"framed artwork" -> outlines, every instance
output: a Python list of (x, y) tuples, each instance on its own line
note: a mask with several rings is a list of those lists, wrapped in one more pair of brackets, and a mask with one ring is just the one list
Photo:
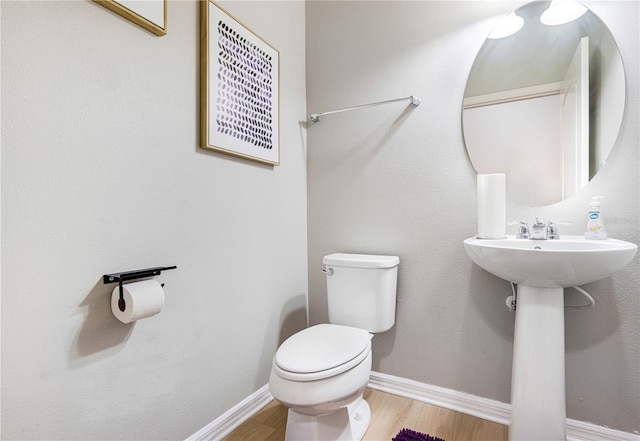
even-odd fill
[(272, 165), (280, 165), (279, 128), (279, 52), (211, 0), (201, 1), (201, 33), (200, 136), (202, 148), (216, 151)]
[(166, 35), (166, 28), (167, 16), (166, 12), (167, 6), (167, 0), (94, 0), (99, 4), (118, 14), (149, 31), (159, 36)]

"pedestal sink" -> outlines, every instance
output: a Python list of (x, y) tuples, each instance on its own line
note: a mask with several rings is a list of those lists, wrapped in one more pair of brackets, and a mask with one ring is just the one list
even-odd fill
[(581, 236), (564, 235), (558, 240), (540, 240), (518, 239), (512, 236), (502, 239), (487, 239), (469, 238), (464, 241), (465, 250), (474, 263), (498, 277), (518, 284), (512, 374), (510, 440), (553, 441), (566, 440), (564, 324), (564, 288), (580, 285), (602, 279), (625, 267), (634, 257), (638, 248), (635, 244), (614, 239), (598, 240), (587, 240)]

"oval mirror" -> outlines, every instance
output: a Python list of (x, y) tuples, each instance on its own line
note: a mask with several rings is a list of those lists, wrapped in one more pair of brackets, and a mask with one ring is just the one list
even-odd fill
[(462, 113), (463, 133), (469, 157), (477, 173), (507, 173), (507, 199), (520, 205), (543, 206), (559, 202), (583, 188), (605, 163), (616, 141), (623, 117), (625, 101), (625, 77), (621, 58), (616, 42), (605, 24), (587, 8), (572, 0), (559, 0), (582, 9), (578, 18), (559, 24), (565, 20), (546, 17), (556, 4), (557, 0), (527, 3), (502, 21), (481, 47), (472, 67), (465, 90)]

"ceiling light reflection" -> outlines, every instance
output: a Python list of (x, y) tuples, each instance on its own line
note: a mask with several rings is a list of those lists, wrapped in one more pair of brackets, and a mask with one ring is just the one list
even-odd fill
[(572, 0), (552, 0), (552, 1), (548, 9), (544, 11), (540, 18), (540, 20), (543, 24), (553, 26), (568, 23), (582, 16), (588, 9), (576, 1)]
[(489, 34), (488, 39), (498, 39), (507, 37), (512, 35), (519, 31), (523, 27), (524, 23), (523, 18), (515, 14), (515, 12), (513, 12), (502, 19), (496, 28)]

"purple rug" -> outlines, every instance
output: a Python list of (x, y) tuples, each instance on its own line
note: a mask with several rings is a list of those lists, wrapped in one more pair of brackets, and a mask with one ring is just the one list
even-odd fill
[(409, 429), (403, 428), (391, 441), (445, 441), (443, 439), (419, 432), (414, 431)]

